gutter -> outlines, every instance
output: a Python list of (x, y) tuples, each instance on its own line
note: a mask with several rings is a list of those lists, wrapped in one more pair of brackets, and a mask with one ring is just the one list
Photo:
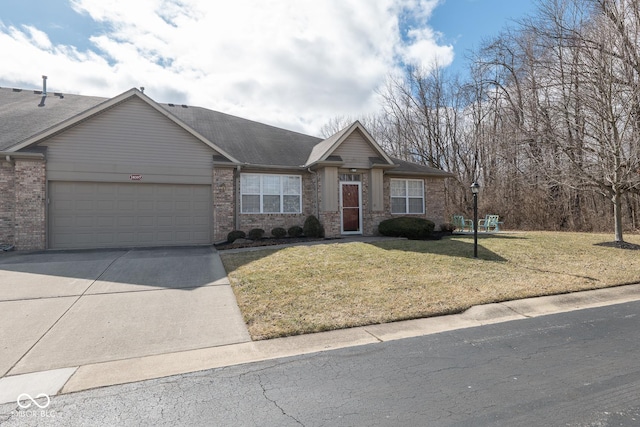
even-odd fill
[(0, 151), (0, 159), (4, 159), (11, 164), (13, 159), (45, 159), (44, 153), (20, 152)]
[(426, 173), (406, 171), (400, 171), (392, 170), (383, 172), (388, 175), (411, 176), (431, 177), (444, 178), (452, 178), (456, 176), (451, 173), (447, 172), (435, 173)]
[(242, 164), (237, 166), (242, 166), (246, 168), (266, 169), (275, 170), (289, 170), (294, 169), (298, 170), (303, 171), (307, 169), (305, 166), (296, 166), (274, 165), (266, 165), (246, 163), (242, 163)]

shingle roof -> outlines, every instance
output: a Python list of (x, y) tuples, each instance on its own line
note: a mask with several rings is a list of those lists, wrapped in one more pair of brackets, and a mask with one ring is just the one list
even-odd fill
[[(310, 162), (314, 155), (319, 156), (344, 136), (344, 130), (325, 140), (199, 107), (165, 104), (156, 104), (217, 147), (244, 164), (262, 166), (272, 166), (288, 168), (298, 168)], [(99, 105), (111, 101), (106, 98), (64, 94), (54, 94), (50, 92), (42, 104), (42, 94), (35, 91), (0, 88), (0, 151), (5, 150), (42, 133)], [(438, 169), (396, 159), (391, 160), (398, 166), (391, 171), (401, 174), (451, 176), (451, 174)], [(383, 158), (371, 163), (388, 164)]]
[(391, 158), (398, 167), (391, 170), (389, 173), (394, 174), (404, 174), (419, 175), (419, 174), (432, 176), (453, 177), (454, 175), (449, 172), (444, 171), (440, 169), (432, 167), (406, 161), (395, 158)]
[(199, 107), (160, 104), (180, 120), (237, 159), (242, 162), (254, 165), (274, 165), (288, 167), (299, 167), (305, 164), (311, 151), (322, 139), (252, 121)]
[(349, 126), (326, 139), (320, 142), (314, 146), (308, 158), (308, 163), (311, 164), (316, 162), (320, 160), (326, 153), (344, 134), (349, 128)]
[(107, 100), (105, 98), (63, 94), (57, 95), (50, 91), (42, 104), (43, 98), (41, 91), (25, 90), (19, 90), (7, 88), (0, 88), (0, 151), (8, 148), (53, 126), (101, 103)]

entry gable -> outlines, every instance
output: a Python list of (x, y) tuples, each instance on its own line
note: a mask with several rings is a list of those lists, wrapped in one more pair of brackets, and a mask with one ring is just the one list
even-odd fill
[(359, 167), (368, 168), (371, 164), (371, 158), (376, 158), (376, 164), (384, 165), (393, 167), (395, 164), (358, 120), (350, 126), (317, 144), (313, 149), (304, 167), (310, 167), (320, 163), (331, 161), (335, 163), (333, 159), (340, 158), (344, 163), (344, 167)]

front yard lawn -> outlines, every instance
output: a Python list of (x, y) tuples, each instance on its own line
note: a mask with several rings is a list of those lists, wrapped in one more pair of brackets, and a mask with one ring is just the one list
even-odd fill
[[(614, 248), (599, 244), (612, 240), (609, 234), (529, 232), (479, 235), (479, 259), (473, 259), (473, 235), (456, 235), (433, 241), (390, 240), (373, 243), (327, 243), (315, 245), (221, 254), (241, 310), (254, 340), (460, 312), (474, 305), (640, 282), (640, 251)], [(640, 235), (625, 235), (626, 241), (640, 245)]]

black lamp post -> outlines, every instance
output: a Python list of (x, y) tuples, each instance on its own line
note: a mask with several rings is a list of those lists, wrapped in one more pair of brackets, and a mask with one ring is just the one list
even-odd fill
[(474, 258), (478, 258), (478, 245), (477, 241), (478, 235), (477, 236), (478, 230), (478, 209), (477, 198), (480, 186), (477, 182), (473, 182), (471, 186), (471, 191), (473, 195), (474, 211), (474, 217), (473, 221), (474, 227)]

